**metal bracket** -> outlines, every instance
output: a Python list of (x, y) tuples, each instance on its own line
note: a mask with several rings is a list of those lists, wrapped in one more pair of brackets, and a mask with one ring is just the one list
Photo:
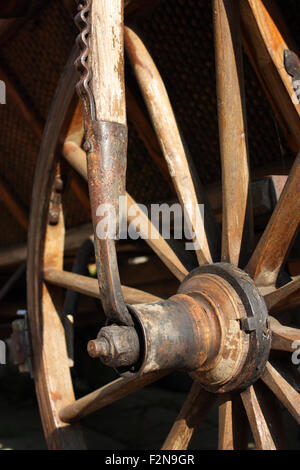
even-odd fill
[(49, 223), (52, 225), (56, 225), (59, 221), (59, 219), (62, 195), (63, 187), (63, 182), (60, 176), (57, 175), (55, 179), (51, 195), (49, 209)]
[(18, 366), (20, 373), (30, 373), (31, 377), (33, 377), (33, 371), (31, 357), (32, 359), (32, 351), (28, 321), (28, 315), (26, 310), (18, 310), (17, 314), (23, 317), (19, 319), (12, 322), (12, 331), (10, 346), (10, 351), (14, 364)]
[[(269, 356), (271, 344), (271, 333), (269, 328), (268, 313), (266, 305), (263, 298), (255, 285), (253, 280), (244, 272), (229, 263), (222, 262), (211, 265), (207, 265), (196, 268), (197, 272), (216, 274), (224, 278), (236, 291), (243, 303), (247, 316), (239, 320), (241, 330), (248, 334), (250, 345), (248, 354), (247, 365), (241, 373), (242, 380), (240, 386), (241, 389), (246, 388), (257, 380), (265, 366)], [(193, 276), (193, 270), (188, 276), (188, 278)]]
[(285, 69), (289, 75), (293, 78), (293, 88), (296, 94), (299, 104), (300, 92), (300, 62), (299, 58), (296, 53), (290, 50), (286, 49), (284, 52), (284, 63)]
[(249, 333), (256, 330), (257, 326), (257, 321), (255, 317), (246, 317), (248, 318), (243, 318), (239, 320), (240, 324), (240, 328), (247, 333)]

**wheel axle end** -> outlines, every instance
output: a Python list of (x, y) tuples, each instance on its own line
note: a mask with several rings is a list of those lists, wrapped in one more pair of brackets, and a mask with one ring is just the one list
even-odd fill
[(89, 341), (87, 346), (88, 354), (94, 358), (100, 358), (101, 362), (106, 365), (112, 367), (127, 367), (133, 365), (138, 361), (140, 352), (140, 347), (138, 335), (134, 327), (111, 325), (101, 329), (98, 335), (97, 339)]

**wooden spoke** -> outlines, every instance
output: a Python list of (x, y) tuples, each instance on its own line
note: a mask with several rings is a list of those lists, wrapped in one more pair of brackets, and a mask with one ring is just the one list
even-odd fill
[(217, 87), (219, 126), (220, 148), (222, 167), (223, 206), (222, 219), (222, 260), (238, 265), (248, 205), (248, 219), (247, 235), (252, 239), (252, 221), (250, 221), (249, 174), (247, 133), (241, 40), (239, 17), (239, 3), (232, 0), (214, 0), (213, 4)]
[[(89, 296), (96, 298), (101, 299), (98, 283), (96, 279), (70, 272), (54, 269), (46, 269), (44, 272), (44, 278), (46, 282)], [(161, 298), (134, 288), (122, 286), (122, 290), (125, 302), (129, 304), (149, 302), (154, 302), (162, 299)]]
[(288, 134), (293, 141), (292, 146), (297, 152), (300, 145), (300, 105), (292, 102), (293, 89), (291, 77), (287, 73), (284, 67), (284, 50), (288, 49), (297, 50), (287, 29), (275, 3), (271, 0), (247, 0), (240, 2), (241, 14), (244, 36), (251, 62), (255, 64), (255, 68), (258, 72), (261, 80), (268, 91), (280, 117), (279, 123), (283, 120), (285, 129), (287, 127)]
[[(140, 209), (132, 197), (126, 192), (127, 198), (128, 223), (139, 225), (139, 231), (146, 242), (176, 277), (181, 280), (189, 273), (170, 246), (164, 239), (145, 213)], [(83, 178), (87, 179), (86, 159), (85, 152), (77, 145), (76, 151), (64, 155), (72, 167), (74, 167)]]
[(219, 450), (226, 450), (247, 449), (249, 433), (247, 417), (242, 404), (241, 398), (237, 395), (231, 395), (233, 396), (226, 395), (222, 400), (219, 406), (219, 422), (218, 445)]
[(254, 387), (251, 386), (240, 394), (249, 420), (250, 425), (256, 445), (257, 449), (262, 450), (277, 450), (272, 436), (259, 403), (256, 394)]
[(280, 269), (286, 257), (289, 247), (298, 227), (300, 218), (300, 199), (298, 194), (300, 179), (300, 152), (294, 163), (287, 181), (267, 226), (246, 268), (246, 269), (255, 280), (259, 286), (271, 285), (275, 285), (276, 280)]
[(283, 404), (300, 425), (300, 394), (282, 377), (272, 365), (268, 362), (265, 370), (261, 377), (264, 382), (272, 391)]
[(137, 78), (147, 106), (171, 175), (180, 202), (185, 210), (192, 229), (195, 235), (193, 241), (198, 243), (196, 251), (199, 263), (204, 264), (211, 263), (212, 259), (204, 226), (204, 221), (198, 203), (204, 203), (203, 198), (198, 202), (194, 183), (187, 157), (169, 98), (163, 82), (159, 73), (152, 59), (144, 45), (134, 31), (125, 26), (125, 46)]
[(60, 414), (60, 419), (65, 423), (71, 423), (77, 421), (86, 416), (128, 395), (133, 393), (142, 388), (158, 380), (169, 373), (169, 372), (164, 371), (147, 374), (136, 378), (119, 378), (112, 382), (89, 394), (75, 401), (67, 407), (61, 409)]
[(268, 294), (264, 295), (264, 299), (268, 308), (272, 312), (279, 312), (283, 310), (290, 310), (295, 308), (300, 305), (300, 276), (289, 283), (279, 288), (274, 290)]
[(162, 447), (162, 450), (183, 450), (187, 449), (192, 438), (201, 423), (205, 418), (210, 410), (215, 400), (215, 395), (204, 390), (198, 383), (194, 382), (192, 386), (189, 394), (181, 410)]
[(298, 341), (300, 346), (300, 329), (290, 327), (283, 325), (276, 319), (272, 317), (269, 317), (270, 321), (270, 325), (272, 332), (272, 349), (279, 350), (288, 351), (292, 352), (296, 349), (293, 346), (294, 341)]

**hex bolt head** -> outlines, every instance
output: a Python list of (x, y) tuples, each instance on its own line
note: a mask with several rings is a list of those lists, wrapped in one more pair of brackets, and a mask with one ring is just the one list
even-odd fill
[(111, 325), (100, 329), (97, 339), (89, 341), (87, 349), (90, 356), (94, 358), (98, 357), (106, 365), (112, 367), (121, 367), (130, 366), (136, 363), (139, 358), (140, 348), (138, 335), (135, 328), (131, 327), (115, 325)]

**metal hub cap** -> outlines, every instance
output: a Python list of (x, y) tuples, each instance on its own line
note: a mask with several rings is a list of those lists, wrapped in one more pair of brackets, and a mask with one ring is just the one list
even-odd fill
[(101, 329), (96, 340), (89, 342), (88, 347), (89, 354), (94, 357), (98, 357), (107, 365), (117, 368), (122, 375), (143, 374), (156, 370), (177, 369), (186, 371), (210, 391), (221, 392), (245, 388), (256, 381), (263, 370), (269, 356), (271, 337), (269, 329), (267, 308), (263, 299), (251, 278), (243, 271), (227, 263), (217, 263), (196, 268), (183, 281), (176, 295), (164, 301), (129, 306), (135, 327), (111, 325)]

